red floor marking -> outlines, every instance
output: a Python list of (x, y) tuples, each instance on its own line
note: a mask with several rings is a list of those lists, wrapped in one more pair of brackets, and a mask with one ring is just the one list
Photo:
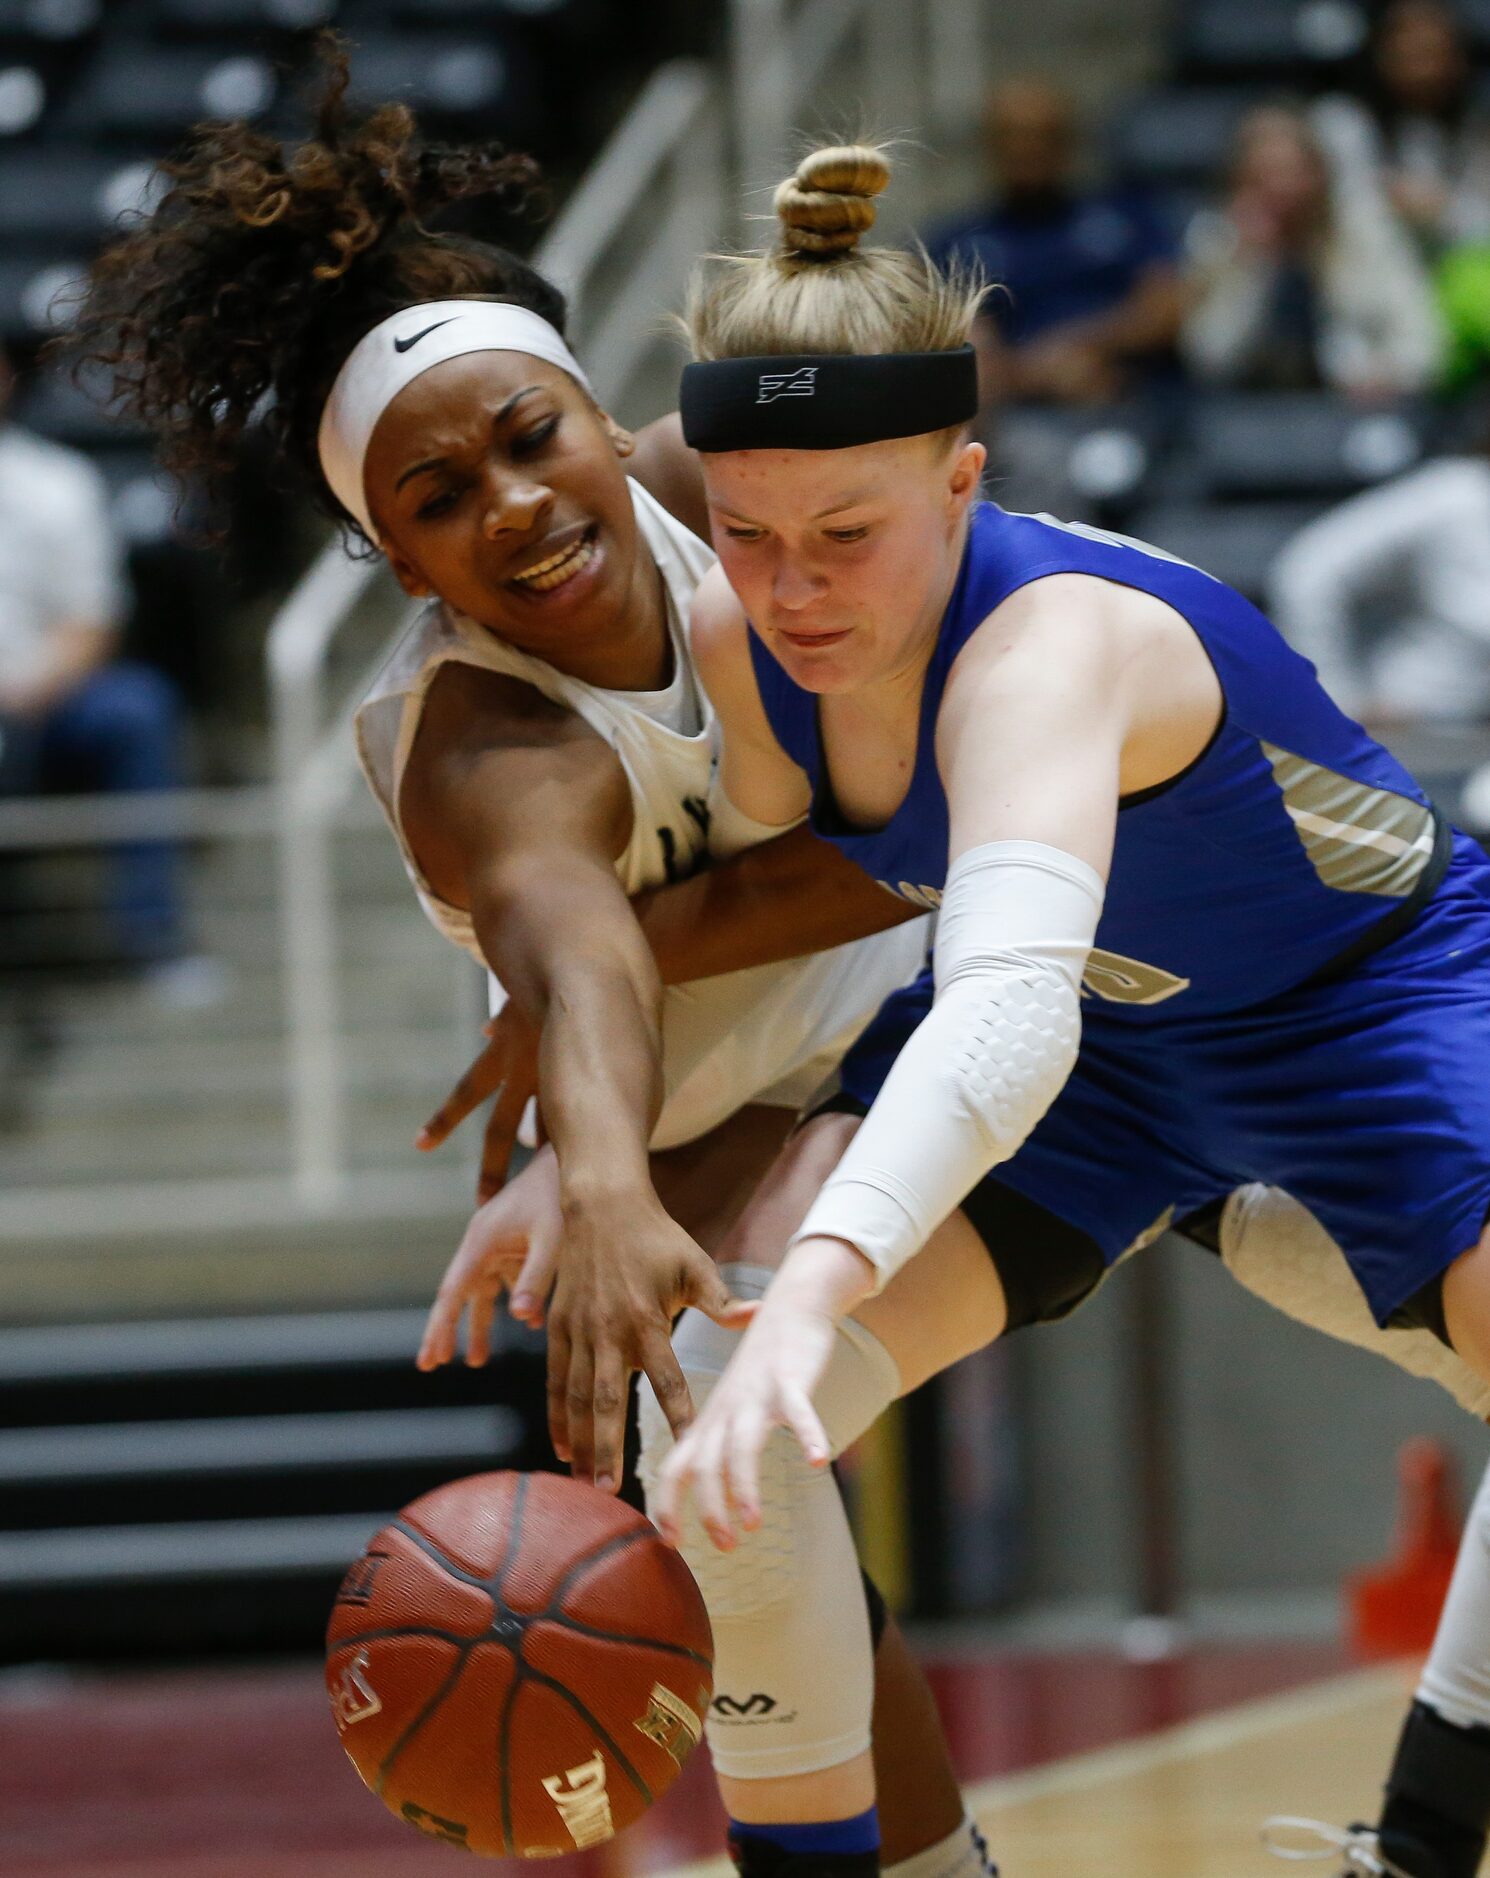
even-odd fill
[[(209, 1668), (191, 1674), (108, 1679), (0, 1696), (0, 1869), (7, 1878), (452, 1878), (466, 1866), (394, 1820), (365, 1790), (338, 1748), (316, 1666), (271, 1669)], [(1138, 1666), (1104, 1653), (938, 1655), (931, 1674), (961, 1774), (969, 1781), (1093, 1749), (1336, 1673), (1346, 1664), (1335, 1648), (1291, 1645), (1199, 1649), (1171, 1662)], [(671, 1793), (624, 1839), (598, 1853), (543, 1864), (552, 1878), (630, 1878), (721, 1847), (722, 1822), (704, 1754), (699, 1754)]]

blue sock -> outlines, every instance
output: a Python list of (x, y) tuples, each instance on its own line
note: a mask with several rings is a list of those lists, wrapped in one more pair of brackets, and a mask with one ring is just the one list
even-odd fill
[(877, 1851), (880, 1844), (877, 1808), (872, 1806), (864, 1812), (851, 1818), (819, 1822), (776, 1824), (729, 1822), (729, 1837), (738, 1840), (765, 1840), (790, 1853), (862, 1854)]

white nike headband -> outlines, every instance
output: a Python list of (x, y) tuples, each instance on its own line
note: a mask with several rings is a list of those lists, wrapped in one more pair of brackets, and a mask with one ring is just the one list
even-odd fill
[(378, 420), (400, 390), (434, 366), (464, 354), (483, 351), (509, 351), (527, 354), (561, 368), (594, 397), (589, 381), (556, 328), (539, 314), (513, 304), (473, 299), (454, 299), (412, 305), (384, 320), (361, 339), (342, 366), (326, 402), (318, 432), (319, 459), (329, 487), (372, 542), (379, 538), (364, 493), (364, 458)]

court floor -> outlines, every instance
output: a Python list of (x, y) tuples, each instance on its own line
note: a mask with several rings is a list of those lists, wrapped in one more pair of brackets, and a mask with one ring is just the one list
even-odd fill
[[(958, 1647), (932, 1656), (933, 1678), (970, 1799), (1009, 1878), (1255, 1878), (1309, 1868), (1331, 1878), (1334, 1867), (1280, 1865), (1259, 1848), (1258, 1825), (1272, 1811), (1344, 1820), (1370, 1814), (1413, 1680), (1409, 1666), (1352, 1670), (1327, 1646), (1202, 1647), (1161, 1663), (1136, 1664), (1100, 1650), (1044, 1655)], [(338, 1750), (314, 1665), (92, 1679), (0, 1678), (0, 1869), (10, 1878), (430, 1878), (468, 1868), (444, 1848), (419, 1842), (363, 1791)], [(723, 1873), (717, 1807), (701, 1760), (638, 1830), (598, 1853), (550, 1863), (554, 1878), (712, 1878)]]

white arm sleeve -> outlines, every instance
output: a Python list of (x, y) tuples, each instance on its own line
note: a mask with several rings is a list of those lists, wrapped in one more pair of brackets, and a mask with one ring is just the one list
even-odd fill
[(876, 1266), (882, 1288), (992, 1167), (1012, 1157), (1060, 1091), (1076, 1060), (1080, 1034), (1080, 984), (1102, 909), (1103, 884), (1091, 866), (1061, 850), (1036, 842), (1000, 840), (959, 856), (948, 876), (935, 944), (936, 998), (932, 1009), (902, 1050), (862, 1127), (792, 1241), (825, 1235), (849, 1241)]

